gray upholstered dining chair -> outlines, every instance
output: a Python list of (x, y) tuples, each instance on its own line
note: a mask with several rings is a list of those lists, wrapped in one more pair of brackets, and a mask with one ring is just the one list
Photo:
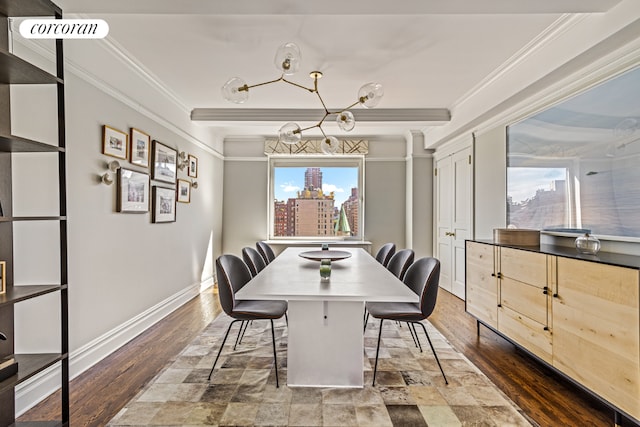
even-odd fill
[(392, 272), (398, 279), (403, 280), (405, 273), (414, 260), (415, 255), (413, 249), (404, 249), (395, 253), (390, 259), (386, 266), (388, 270)]
[(396, 249), (396, 245), (393, 243), (386, 243), (381, 247), (376, 254), (376, 260), (381, 264), (386, 267), (388, 264), (391, 258), (395, 253)]
[(403, 282), (419, 296), (419, 303), (393, 302), (366, 302), (366, 309), (371, 316), (380, 320), (377, 346), (373, 377), (373, 385), (375, 385), (380, 344), (383, 324), (383, 320), (393, 320), (421, 326), (427, 338), (446, 384), (449, 384), (425, 326), (421, 321), (427, 319), (432, 313), (435, 307), (439, 285), (440, 263), (438, 259), (430, 257), (424, 257), (414, 262), (406, 272)]
[(235, 300), (235, 293), (251, 280), (251, 274), (246, 264), (237, 256), (230, 254), (220, 255), (216, 260), (216, 269), (218, 284), (218, 292), (221, 306), (225, 313), (234, 319), (227, 329), (208, 378), (210, 380), (232, 326), (237, 322), (256, 320), (270, 320), (271, 324), (272, 339), (276, 380), (276, 386), (279, 387), (274, 327), (273, 320), (284, 316), (288, 306), (286, 301), (270, 300)]
[(244, 247), (242, 250), (242, 257), (244, 261), (247, 265), (251, 273), (252, 277), (255, 277), (260, 271), (266, 267), (266, 263), (260, 253), (255, 249), (251, 247)]
[(272, 261), (275, 259), (275, 254), (272, 249), (266, 242), (262, 241), (258, 241), (257, 243), (256, 241), (256, 247), (258, 251), (263, 258), (265, 262), (267, 265)]

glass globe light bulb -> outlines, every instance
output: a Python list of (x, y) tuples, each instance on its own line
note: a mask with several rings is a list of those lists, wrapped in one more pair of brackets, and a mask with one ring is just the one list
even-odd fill
[(233, 77), (226, 82), (223, 86), (221, 90), (223, 97), (228, 101), (233, 102), (239, 104), (246, 102), (248, 99), (249, 94), (248, 92), (248, 88), (245, 81), (238, 77)]
[(332, 136), (331, 136), (324, 138), (321, 142), (320, 146), (321, 150), (324, 154), (334, 154), (338, 151), (339, 141), (336, 137)]
[(346, 110), (345, 111), (338, 113), (336, 118), (336, 122), (341, 130), (350, 131), (354, 129), (355, 125), (355, 119), (353, 114), (350, 111)]
[(274, 59), (274, 63), (277, 69), (285, 75), (293, 75), (300, 69), (301, 53), (299, 47), (294, 43), (285, 43), (278, 48)]
[(368, 108), (372, 108), (377, 105), (384, 94), (383, 88), (381, 84), (377, 83), (369, 83), (362, 86), (358, 92), (358, 100), (364, 107)]
[(301, 131), (299, 125), (292, 122), (290, 122), (285, 124), (280, 128), (279, 133), (279, 141), (287, 144), (292, 145), (298, 143), (301, 139)]

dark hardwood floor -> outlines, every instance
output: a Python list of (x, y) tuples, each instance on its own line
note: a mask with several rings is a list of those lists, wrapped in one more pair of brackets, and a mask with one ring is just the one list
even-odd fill
[[(480, 337), (476, 333), (476, 321), (464, 311), (464, 302), (445, 291), (441, 291), (436, 309), (430, 320), (457, 349), (463, 353), (521, 408), (530, 419), (541, 426), (613, 426), (613, 411), (509, 343), (484, 327), (480, 327)], [(104, 426), (170, 359), (176, 355), (221, 311), (215, 294), (211, 291), (202, 294), (188, 303), (71, 382), (71, 426)], [(22, 416), (19, 421), (36, 421), (50, 418), (59, 412), (59, 396), (53, 395)], [(634, 424), (623, 419), (623, 426)]]

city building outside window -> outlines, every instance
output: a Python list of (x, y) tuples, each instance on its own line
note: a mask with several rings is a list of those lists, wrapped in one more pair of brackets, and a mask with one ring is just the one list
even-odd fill
[(277, 239), (306, 238), (334, 240), (339, 239), (363, 239), (363, 225), (364, 163), (361, 157), (337, 158), (323, 156), (306, 158), (270, 158), (270, 190), (269, 205), (270, 209), (269, 222), (270, 238)]

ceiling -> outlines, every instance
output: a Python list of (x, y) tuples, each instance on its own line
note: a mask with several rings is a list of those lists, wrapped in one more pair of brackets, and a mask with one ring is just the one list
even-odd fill
[[(227, 118), (219, 121), (202, 121), (202, 125), (223, 127), (228, 134), (276, 133), (283, 119), (278, 113), (280, 109), (318, 109), (322, 107), (315, 96), (298, 88), (281, 83), (251, 89), (248, 103), (240, 105), (229, 103), (222, 98), (220, 87), (231, 77), (240, 76), (250, 85), (278, 78), (273, 59), (277, 47), (286, 42), (294, 42), (300, 46), (303, 58), (300, 72), (290, 79), (301, 85), (312, 86), (308, 73), (317, 69), (325, 75), (319, 82), (319, 92), (330, 110), (342, 108), (356, 101), (358, 90), (363, 83), (378, 82), (383, 85), (385, 94), (370, 122), (357, 123), (355, 133), (399, 133), (415, 126), (419, 129), (442, 124), (441, 116), (431, 121), (419, 115), (445, 110), (456, 113), (456, 105), (498, 70), (508, 65), (514, 57), (566, 14), (606, 12), (621, 0), (390, 0), (326, 0), (322, 2), (283, 0), (268, 1), (252, 0), (217, 1), (205, 0), (57, 0), (66, 15), (77, 14), (81, 17), (104, 19), (110, 26), (109, 39), (130, 59), (171, 92), (175, 100), (188, 110), (209, 108), (222, 109)], [(419, 116), (406, 123), (396, 118), (406, 108)], [(245, 114), (252, 108), (253, 115)]]

